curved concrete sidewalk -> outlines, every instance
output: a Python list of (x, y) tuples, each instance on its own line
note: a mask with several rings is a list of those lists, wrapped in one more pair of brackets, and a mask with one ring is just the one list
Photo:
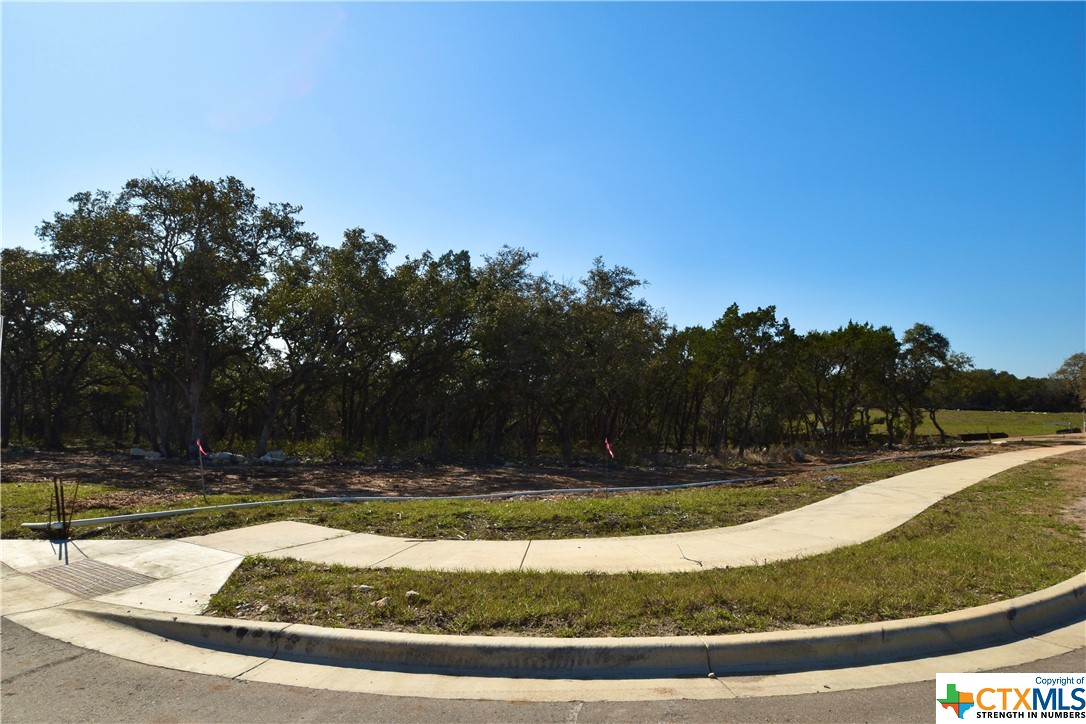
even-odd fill
[[(1050, 589), (1013, 600), (944, 615), (860, 626), (734, 636), (588, 640), (434, 636), (347, 631), (286, 624), (266, 624), (194, 617), (250, 552), (359, 565), (437, 568), (493, 568), (509, 554), (500, 543), (488, 565), (468, 560), (492, 547), (478, 543), (419, 541), (367, 536), (285, 521), (178, 541), (75, 541), (63, 551), (44, 541), (0, 541), (3, 616), (39, 633), (131, 660), (203, 673), (320, 688), (443, 697), (550, 700), (708, 698), (794, 693), (835, 688), (858, 688), (931, 678), (935, 671), (975, 671), (1028, 662), (1086, 646), (1086, 573)], [(521, 547), (520, 559), (505, 567), (547, 567), (568, 570), (629, 570), (650, 561), (654, 570), (689, 570), (701, 567), (690, 559), (702, 554), (701, 566), (742, 565), (817, 553), (866, 540), (899, 525), (940, 499), (996, 473), (1041, 458), (1083, 449), (1066, 445), (952, 463), (874, 483), (796, 511), (735, 528), (636, 538), (511, 543)], [(641, 551), (634, 566), (617, 558), (625, 550)], [(531, 547), (545, 548), (555, 546), (548, 557), (531, 559)], [(744, 548), (738, 559), (729, 557), (736, 545)], [(682, 548), (678, 562), (670, 547)]]
[(1082, 449), (1075, 444), (1013, 452), (944, 464), (871, 483), (793, 511), (738, 526), (682, 533), (585, 539), (509, 541), (459, 541), (406, 539), (327, 529), (322, 539), (313, 540), (319, 533), (302, 524), (281, 523), (229, 531), (183, 539), (187, 542), (222, 551), (265, 555), (362, 567), (397, 567), (442, 570), (556, 570), (568, 572), (671, 572), (756, 565), (822, 553), (844, 546), (865, 542), (897, 527), (940, 500), (994, 474), (1038, 459)]

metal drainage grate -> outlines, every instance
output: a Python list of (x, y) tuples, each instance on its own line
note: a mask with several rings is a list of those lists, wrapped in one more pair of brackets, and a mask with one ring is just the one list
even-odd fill
[(82, 559), (69, 564), (28, 572), (30, 576), (55, 587), (85, 598), (90, 598), (156, 581), (157, 579), (125, 569), (89, 559)]

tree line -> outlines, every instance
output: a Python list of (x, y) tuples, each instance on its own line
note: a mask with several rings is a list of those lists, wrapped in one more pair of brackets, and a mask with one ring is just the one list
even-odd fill
[(3, 249), (2, 438), (61, 448), (66, 438), (93, 437), (149, 447), (167, 456), (195, 454), (195, 447), (254, 450), (320, 440), (341, 451), (373, 458), (421, 456), (433, 459), (601, 455), (605, 438), (626, 453), (744, 451), (751, 446), (817, 441), (824, 446), (912, 440), (920, 423), (945, 406), (1074, 409), (1076, 386), (1056, 378), (1004, 395), (1006, 373), (978, 371), (932, 327), (918, 323), (898, 337), (889, 327), (853, 322), (834, 330), (799, 333), (771, 307), (744, 312), (732, 304), (712, 325), (675, 329), (637, 293), (643, 283), (630, 269), (597, 259), (579, 282), (563, 282), (528, 270), (535, 254), (507, 246), (476, 264), (464, 250), (393, 261), (393, 243), (361, 228), (347, 229), (339, 246), (325, 246), (303, 228), (299, 206), (262, 203), (240, 180), (155, 177), (129, 181), (120, 193), (83, 192), (36, 230), (47, 250)]

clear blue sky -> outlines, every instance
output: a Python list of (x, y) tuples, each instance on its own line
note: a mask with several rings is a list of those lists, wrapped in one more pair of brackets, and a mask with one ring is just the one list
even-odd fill
[(1044, 377), (1086, 345), (1086, 6), (1081, 3), (892, 3), (54, 4), (3, 3), (3, 245), (39, 248), (33, 229), (81, 190), (120, 190), (126, 180), (158, 173), (214, 178), (232, 174), (255, 188), (262, 201), (299, 203), (308, 228), (333, 245), (354, 225), (384, 235), (397, 245), (396, 257), (466, 248), (478, 262), (507, 243), (539, 253), (533, 270), (571, 281), (581, 278), (595, 256), (629, 267), (649, 284), (643, 295), (676, 325), (710, 324), (734, 301), (745, 311), (772, 304), (801, 331), (836, 328), (853, 320), (889, 325), (899, 334), (916, 322), (931, 324), (980, 367)]

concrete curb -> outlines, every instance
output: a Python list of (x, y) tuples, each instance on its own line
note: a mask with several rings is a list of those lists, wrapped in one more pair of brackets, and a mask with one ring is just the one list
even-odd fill
[(712, 637), (708, 640), (714, 672), (718, 674), (769, 673), (820, 668), (837, 668), (920, 658), (985, 647), (1027, 637), (1086, 619), (1086, 577), (1085, 573), (1043, 590), (1009, 600), (944, 614), (878, 623), (764, 634)]
[(633, 679), (663, 677), (779, 673), (885, 663), (983, 648), (1030, 636), (1086, 620), (1086, 572), (1052, 587), (1007, 601), (939, 615), (879, 623), (795, 631), (703, 637), (597, 638), (577, 639), (427, 635), (323, 628), (313, 626), (170, 614), (117, 607), (64, 607), (85, 616), (108, 620), (172, 640), (214, 650), (280, 660), (406, 673), (452, 674), (485, 677), (560, 679)]

